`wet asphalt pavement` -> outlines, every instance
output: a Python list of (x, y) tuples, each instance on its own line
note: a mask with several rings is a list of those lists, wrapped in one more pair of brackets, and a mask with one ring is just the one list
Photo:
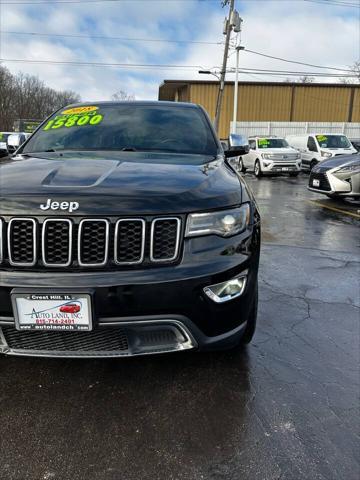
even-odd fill
[(307, 175), (292, 179), (284, 177), (258, 180), (246, 175), (260, 206), (263, 222), (263, 242), (260, 275), (260, 306), (257, 332), (252, 344), (242, 351), (200, 354), (188, 353), (120, 360), (59, 360), (0, 357), (0, 480), (166, 480), (177, 479), (276, 480), (359, 480), (359, 249), (358, 206), (335, 202), (306, 191)]

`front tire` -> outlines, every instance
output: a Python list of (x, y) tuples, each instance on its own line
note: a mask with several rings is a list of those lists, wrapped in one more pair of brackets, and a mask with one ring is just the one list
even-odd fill
[(239, 160), (238, 169), (241, 173), (245, 173), (246, 171), (246, 167), (245, 169), (242, 157), (239, 157)]
[(263, 173), (262, 175), (261, 166), (259, 160), (257, 159), (255, 163), (254, 169), (254, 173), (257, 178), (258, 178), (262, 177)]
[(314, 159), (313, 159), (310, 164), (310, 172), (312, 171), (315, 166), (316, 166), (318, 162)]

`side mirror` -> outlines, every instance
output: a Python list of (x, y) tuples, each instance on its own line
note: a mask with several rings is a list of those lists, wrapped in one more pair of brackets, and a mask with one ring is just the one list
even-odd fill
[(24, 135), (17, 133), (10, 135), (7, 140), (7, 146), (8, 152), (10, 155), (14, 153), (21, 145), (25, 140), (25, 139)]
[(224, 152), (226, 158), (239, 156), (247, 154), (249, 151), (249, 143), (247, 137), (243, 135), (234, 134), (230, 134), (229, 139), (229, 145), (228, 149)]

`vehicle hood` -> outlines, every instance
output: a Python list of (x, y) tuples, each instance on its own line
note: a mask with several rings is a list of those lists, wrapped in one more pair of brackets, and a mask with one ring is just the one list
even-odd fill
[(261, 153), (276, 154), (292, 154), (297, 153), (299, 152), (295, 149), (290, 147), (286, 147), (282, 148), (272, 148), (260, 149)]
[[(183, 213), (221, 208), (240, 204), (242, 199), (242, 190), (239, 178), (233, 170), (220, 158), (176, 154), (133, 152), (64, 152), (61, 156), (57, 153), (35, 154), (28, 156), (19, 155), (8, 161), (0, 162), (0, 188), (1, 214), (34, 215), (45, 214), (39, 208), (40, 204), (46, 204), (48, 199), (58, 202), (67, 201), (76, 201), (81, 205), (75, 214), (113, 215), (156, 214)], [(68, 215), (68, 211), (54, 210), (46, 210), (45, 215)]]
[(330, 148), (320, 147), (320, 150), (331, 153), (333, 156), (344, 155), (354, 154), (358, 152), (357, 151), (354, 147), (344, 148)]
[(360, 163), (360, 154), (350, 154), (352, 155), (347, 154), (347, 155), (336, 156), (329, 159), (325, 160), (320, 163), (315, 167), (314, 166), (314, 171), (323, 172), (336, 168), (339, 168), (346, 165), (350, 165), (354, 164), (355, 165)]

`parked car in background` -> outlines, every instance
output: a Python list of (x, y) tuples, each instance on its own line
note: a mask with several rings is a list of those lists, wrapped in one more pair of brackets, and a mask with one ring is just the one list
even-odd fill
[(7, 145), (7, 141), (8, 137), (14, 132), (0, 132), (0, 158), (8, 155)]
[(352, 139), (350, 140), (353, 147), (359, 152), (360, 152), (360, 139)]
[(300, 165), (300, 155), (297, 150), (289, 146), (288, 142), (283, 138), (272, 136), (267, 137), (249, 137), (249, 143), (250, 149), (249, 153), (239, 158), (239, 170), (243, 172), (247, 170), (254, 171), (255, 176), (260, 177), (264, 175), (283, 174), (287, 174), (291, 176), (297, 176), (301, 170)]
[(30, 136), (32, 134), (28, 133), (22, 132), (16, 132), (18, 133), (13, 133), (7, 137), (7, 150), (9, 155), (13, 154)]
[(316, 192), (325, 194), (330, 197), (360, 197), (360, 154), (353, 155), (351, 154), (329, 159), (322, 162), (313, 168), (310, 175), (308, 189)]
[(302, 169), (311, 171), (316, 164), (334, 156), (356, 153), (357, 151), (352, 145), (349, 139), (345, 135), (341, 134), (312, 133), (314, 134), (300, 135), (291, 135), (286, 137), (286, 138), (290, 145), (298, 150), (301, 155), (301, 165)]

